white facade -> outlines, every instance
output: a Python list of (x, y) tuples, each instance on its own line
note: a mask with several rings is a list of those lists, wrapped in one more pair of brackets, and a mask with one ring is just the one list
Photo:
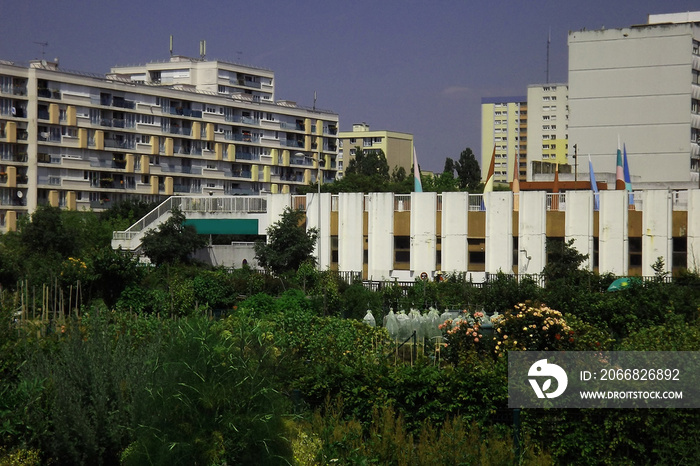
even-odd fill
[[(642, 182), (671, 184), (698, 180), (700, 147), (700, 27), (698, 23), (647, 25), (621, 29), (570, 32), (568, 40), (569, 48), (569, 147), (577, 143), (579, 156), (590, 154), (596, 172), (615, 172), (618, 139), (626, 145), (632, 177), (638, 177)], [(588, 173), (588, 164), (582, 163), (578, 168)], [(651, 22), (660, 18), (650, 17)]]
[[(323, 240), (321, 248), (321, 268), (355, 273), (369, 280), (414, 280), (424, 273), (433, 278), (439, 272), (463, 274), (476, 282), (484, 281), (486, 274), (506, 273), (539, 274), (547, 264), (547, 240), (573, 241), (578, 252), (590, 256), (583, 265), (585, 269), (622, 276), (635, 275), (652, 276), (656, 273), (652, 266), (662, 257), (666, 271), (677, 272), (681, 267), (698, 272), (700, 264), (700, 188), (686, 191), (645, 190), (638, 193), (634, 206), (630, 210), (626, 191), (606, 190), (599, 193), (599, 210), (594, 209), (594, 194), (590, 191), (571, 191), (564, 194), (552, 194), (541, 191), (524, 191), (519, 194), (519, 211), (513, 211), (514, 193), (503, 191), (474, 196), (464, 193), (413, 193), (409, 196), (389, 193), (322, 195), (320, 223), (315, 194), (300, 196), (273, 194), (265, 196), (265, 208), (259, 209), (260, 202), (220, 203), (225, 198), (204, 196), (179, 203), (188, 219), (220, 218), (257, 219), (258, 235), (264, 235), (268, 226), (276, 222), (287, 206), (301, 207), (306, 210), (308, 228), (320, 227)], [(117, 240), (128, 236), (116, 232), (113, 247), (137, 247)], [(409, 252), (396, 245), (398, 238), (410, 238)], [(203, 206), (220, 206), (209, 214), (201, 210)], [(213, 258), (212, 263), (222, 264), (227, 259)], [(244, 245), (245, 253), (249, 255), (249, 245)], [(241, 254), (228, 256), (241, 260)]]

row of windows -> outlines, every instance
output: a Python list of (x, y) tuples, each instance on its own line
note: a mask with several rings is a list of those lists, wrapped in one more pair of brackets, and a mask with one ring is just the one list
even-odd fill
[[(486, 240), (479, 238), (468, 238), (468, 271), (484, 271), (485, 259)], [(410, 266), (410, 236), (394, 236), (394, 268), (398, 270), (408, 270)], [(674, 270), (687, 267), (687, 237), (672, 237), (672, 262)], [(630, 267), (642, 267), (642, 237), (629, 237), (628, 255)], [(333, 264), (338, 264), (338, 236), (331, 236), (331, 260)], [(513, 266), (518, 267), (521, 258), (518, 242), (518, 237), (513, 237)], [(599, 238), (594, 238), (593, 267), (599, 267)], [(557, 249), (556, 244), (564, 245), (564, 238), (549, 238), (553, 250)], [(441, 250), (439, 247), (436, 251), (436, 264), (441, 265)], [(364, 264), (368, 264), (368, 250), (364, 249)], [(546, 261), (550, 262), (553, 258), (547, 253)], [(441, 239), (437, 238), (436, 245), (440, 245)], [(365, 245), (368, 239), (365, 235)]]

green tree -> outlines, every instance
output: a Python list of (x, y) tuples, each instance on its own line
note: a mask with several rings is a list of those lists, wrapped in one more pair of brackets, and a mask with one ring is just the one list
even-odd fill
[(461, 152), (459, 160), (453, 165), (456, 171), (460, 189), (466, 189), (474, 193), (479, 187), (481, 175), (481, 171), (478, 162), (470, 148), (467, 148)]
[(142, 241), (142, 247), (145, 255), (156, 265), (183, 263), (187, 263), (191, 254), (197, 250), (206, 246), (207, 242), (206, 237), (198, 235), (195, 226), (185, 225), (185, 217), (178, 207), (172, 209), (170, 218), (160, 225), (156, 230), (152, 230), (144, 234)]
[(380, 150), (365, 151), (356, 146), (356, 152), (355, 157), (351, 159), (344, 174), (358, 174), (377, 179), (387, 183), (390, 179), (389, 168), (384, 152)]
[(268, 227), (267, 232), (268, 242), (258, 241), (255, 245), (256, 259), (260, 265), (271, 270), (278, 275), (290, 271), (296, 271), (303, 262), (313, 259), (312, 255), (317, 239), (317, 229), (313, 228), (306, 231), (304, 221), (304, 213), (300, 210), (294, 210), (288, 207), (283, 213), (279, 221)]

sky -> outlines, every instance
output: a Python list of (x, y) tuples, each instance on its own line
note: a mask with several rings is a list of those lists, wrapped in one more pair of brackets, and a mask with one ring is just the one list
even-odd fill
[(581, 29), (620, 28), (647, 22), (647, 15), (700, 10), (698, 0), (448, 0), (349, 0), (269, 0), (265, 1), (211, 0), (138, 0), (0, 0), (0, 59), (24, 63), (34, 59), (60, 59), (60, 69), (104, 74), (114, 65), (140, 64), (169, 58), (169, 37), (174, 36), (174, 54), (198, 57), (200, 40), (206, 40), (208, 60), (216, 59), (274, 70), (276, 79), (276, 97), (311, 107), (316, 93), (316, 106), (339, 114), (341, 132), (351, 130), (353, 123), (367, 122), (371, 129), (413, 133), (419, 164), (423, 170), (442, 172), (446, 156), (456, 160), (467, 146), (480, 158), (481, 98), (526, 95), (528, 85), (547, 82), (547, 43), (550, 36), (549, 83), (566, 83), (568, 65), (567, 33)]

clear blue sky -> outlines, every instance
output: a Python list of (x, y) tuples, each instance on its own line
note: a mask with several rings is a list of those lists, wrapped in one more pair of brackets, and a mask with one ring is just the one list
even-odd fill
[(421, 1), (403, 0), (302, 1), (146, 0), (0, 0), (0, 59), (24, 62), (41, 57), (42, 47), (34, 42), (48, 42), (45, 59), (59, 58), (61, 68), (104, 74), (112, 66), (168, 59), (169, 35), (174, 35), (174, 53), (191, 56), (199, 55), (199, 40), (207, 40), (207, 58), (231, 61), (271, 69), (276, 73), (277, 99), (289, 99), (311, 107), (315, 91), (318, 107), (339, 113), (341, 130), (350, 130), (353, 123), (366, 122), (374, 129), (413, 133), (421, 168), (441, 172), (446, 157), (457, 159), (464, 148), (471, 147), (478, 156), (480, 148), (480, 101), (482, 97), (526, 94), (527, 85), (545, 82), (547, 36), (551, 29), (550, 82), (567, 82), (567, 35), (570, 30), (626, 27), (647, 22), (647, 14), (700, 10), (698, 0), (529, 0), (485, 0)]

